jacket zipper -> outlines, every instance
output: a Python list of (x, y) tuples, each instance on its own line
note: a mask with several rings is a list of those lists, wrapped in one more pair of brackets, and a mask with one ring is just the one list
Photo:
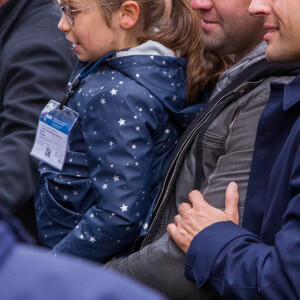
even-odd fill
[[(178, 168), (178, 165), (181, 161), (182, 155), (190, 144), (190, 143), (194, 138), (197, 134), (199, 130), (212, 113), (223, 99), (236, 92), (237, 89), (223, 96), (203, 117), (200, 122), (195, 125), (188, 134), (183, 142), (181, 147), (178, 151), (178, 153), (173, 159), (168, 169), (157, 199), (153, 212), (156, 215), (152, 221), (146, 236), (141, 245), (141, 249), (142, 248), (147, 245), (147, 242), (149, 235), (151, 239), (150, 233), (152, 229), (155, 222), (160, 214), (161, 210), (167, 195), (169, 194), (170, 187), (170, 183), (171, 183), (175, 175)], [(170, 175), (170, 181), (168, 179)], [(240, 89), (241, 87), (237, 88)], [(171, 175), (169, 174), (174, 173)]]

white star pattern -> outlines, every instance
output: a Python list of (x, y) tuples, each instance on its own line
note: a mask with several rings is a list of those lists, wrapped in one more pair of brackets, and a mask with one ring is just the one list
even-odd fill
[(110, 91), (111, 95), (116, 95), (117, 94), (117, 90), (115, 90), (114, 88)]
[(124, 203), (120, 208), (121, 208), (122, 212), (127, 211), (128, 207), (128, 205), (127, 207)]
[(120, 126), (124, 126), (125, 124), (125, 120), (124, 120), (121, 118), (118, 122)]
[[(143, 101), (132, 103), (129, 112), (127, 108), (127, 90), (134, 88), (131, 78), (127, 78), (119, 71), (114, 72), (107, 66), (106, 76), (102, 78), (100, 69), (98, 78), (94, 73), (90, 75), (92, 85), (84, 85), (80, 96), (75, 93), (77, 104), (82, 106), (77, 108), (80, 118), (80, 122), (90, 122), (89, 131), (79, 128), (82, 139), (86, 141), (84, 149), (89, 150), (77, 156), (69, 155), (67, 161), (71, 167), (73, 162), (80, 165), (86, 161), (89, 153), (93, 155), (92, 170), (87, 178), (84, 169), (82, 169), (83, 174), (79, 175), (75, 167), (73, 174), (74, 182), (68, 183), (69, 178), (64, 174), (62, 179), (56, 178), (58, 182), (54, 182), (52, 189), (56, 184), (60, 184), (66, 188), (59, 187), (59, 197), (66, 202), (72, 199), (79, 202), (84, 200), (85, 189), (90, 187), (93, 183), (98, 186), (104, 198), (109, 198), (113, 188), (125, 192), (130, 193), (131, 186), (127, 184), (127, 169), (135, 171), (139, 178), (134, 178), (143, 182), (148, 179), (147, 165), (152, 163), (148, 156), (144, 158), (139, 152), (144, 147), (153, 147), (151, 137), (144, 136), (145, 126), (144, 120), (153, 117), (158, 120), (165, 117), (165, 112), (157, 108), (157, 104), (160, 95), (152, 95), (150, 90), (141, 91), (140, 96)], [(115, 205), (116, 216), (122, 216), (128, 218), (127, 226), (122, 228), (123, 232), (109, 232), (104, 229), (103, 235), (110, 234), (106, 237), (114, 247), (116, 243), (122, 243), (133, 234), (135, 229), (131, 230), (132, 222), (145, 232), (150, 228), (144, 217), (143, 202), (148, 192), (142, 188), (137, 190), (140, 200), (131, 202), (126, 200), (126, 205), (119, 199)], [(170, 103), (173, 106), (182, 101), (177, 84), (177, 75), (173, 75), (166, 67), (170, 63), (164, 62), (165, 66), (159, 71), (155, 70), (155, 59), (160, 65), (164, 59), (150, 54), (146, 62), (152, 65), (150, 72), (159, 72), (158, 77), (164, 80), (164, 84), (168, 90)], [(93, 230), (81, 230), (81, 225), (75, 226), (81, 222), (80, 216), (76, 216), (77, 221), (71, 221), (73, 228), (76, 226), (76, 236), (78, 241), (86, 242), (91, 248), (97, 246), (100, 241), (101, 228), (103, 224), (96, 222)], [(172, 121), (164, 125), (160, 124), (158, 130), (162, 133), (161, 140), (161, 147), (172, 144), (178, 133), (172, 128)], [(120, 162), (115, 155), (122, 145), (119, 141), (121, 133), (126, 147), (126, 155)], [(87, 215), (89, 222), (93, 223), (99, 218), (100, 214), (89, 211)], [(140, 75), (138, 67), (132, 74), (132, 78), (136, 77), (138, 82), (139, 78), (147, 80), (143, 71)], [(116, 105), (118, 113), (113, 116), (105, 109), (112, 105)], [(114, 218), (115, 214), (110, 212), (107, 217), (111, 223), (117, 223), (119, 218)], [(114, 211), (110, 203), (103, 201), (103, 209)], [(102, 143), (101, 148), (92, 140), (99, 139)], [(97, 174), (102, 169), (106, 171), (105, 177)], [(173, 88), (169, 87), (173, 81), (177, 85)], [(103, 85), (100, 92), (99, 83)], [(149, 174), (153, 175), (151, 170), (150, 166)], [(110, 189), (106, 192), (109, 184)], [(93, 99), (91, 93), (95, 94)], [(156, 174), (161, 170), (157, 169)], [(142, 165), (138, 165), (141, 160)], [(97, 157), (101, 155), (102, 159)]]

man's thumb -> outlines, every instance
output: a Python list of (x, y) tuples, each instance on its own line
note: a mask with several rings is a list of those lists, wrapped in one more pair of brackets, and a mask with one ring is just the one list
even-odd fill
[(225, 213), (232, 217), (234, 222), (237, 224), (239, 223), (238, 203), (239, 201), (238, 187), (236, 183), (235, 182), (231, 182), (228, 186), (226, 190), (225, 203)]

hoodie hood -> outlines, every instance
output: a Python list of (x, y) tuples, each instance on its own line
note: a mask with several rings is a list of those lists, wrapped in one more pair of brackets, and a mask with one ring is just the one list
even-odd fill
[(163, 104), (167, 111), (172, 115), (173, 119), (183, 127), (187, 126), (201, 108), (202, 104), (195, 105), (187, 107), (186, 102), (186, 68), (187, 60), (175, 56), (174, 52), (157, 42), (152, 41), (148, 41), (138, 46), (127, 50), (122, 50), (116, 53), (113, 57), (106, 60), (106, 63), (115, 69), (129, 77), (144, 87)]

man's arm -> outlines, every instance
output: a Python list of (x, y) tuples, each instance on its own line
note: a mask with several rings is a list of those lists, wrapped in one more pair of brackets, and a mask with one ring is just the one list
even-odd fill
[[(227, 191), (225, 212), (218, 211), (207, 204), (198, 192), (193, 192), (190, 197), (194, 207), (181, 207), (180, 217), (176, 217), (176, 224), (169, 225), (168, 230), (170, 234), (183, 251), (187, 251), (185, 273), (188, 278), (196, 282), (198, 288), (202, 287), (205, 283), (209, 283), (222, 297), (232, 299), (298, 299), (300, 295), (298, 281), (299, 267), (299, 238), (300, 218), (299, 214), (300, 208), (300, 190), (299, 175), (300, 169), (299, 162), (292, 177), (294, 196), (290, 201), (284, 216), (282, 228), (277, 234), (275, 240), (275, 245), (268, 245), (256, 235), (234, 224), (236, 217), (237, 190)], [(298, 148), (298, 158), (300, 153)], [(204, 212), (199, 212), (200, 208)]]

